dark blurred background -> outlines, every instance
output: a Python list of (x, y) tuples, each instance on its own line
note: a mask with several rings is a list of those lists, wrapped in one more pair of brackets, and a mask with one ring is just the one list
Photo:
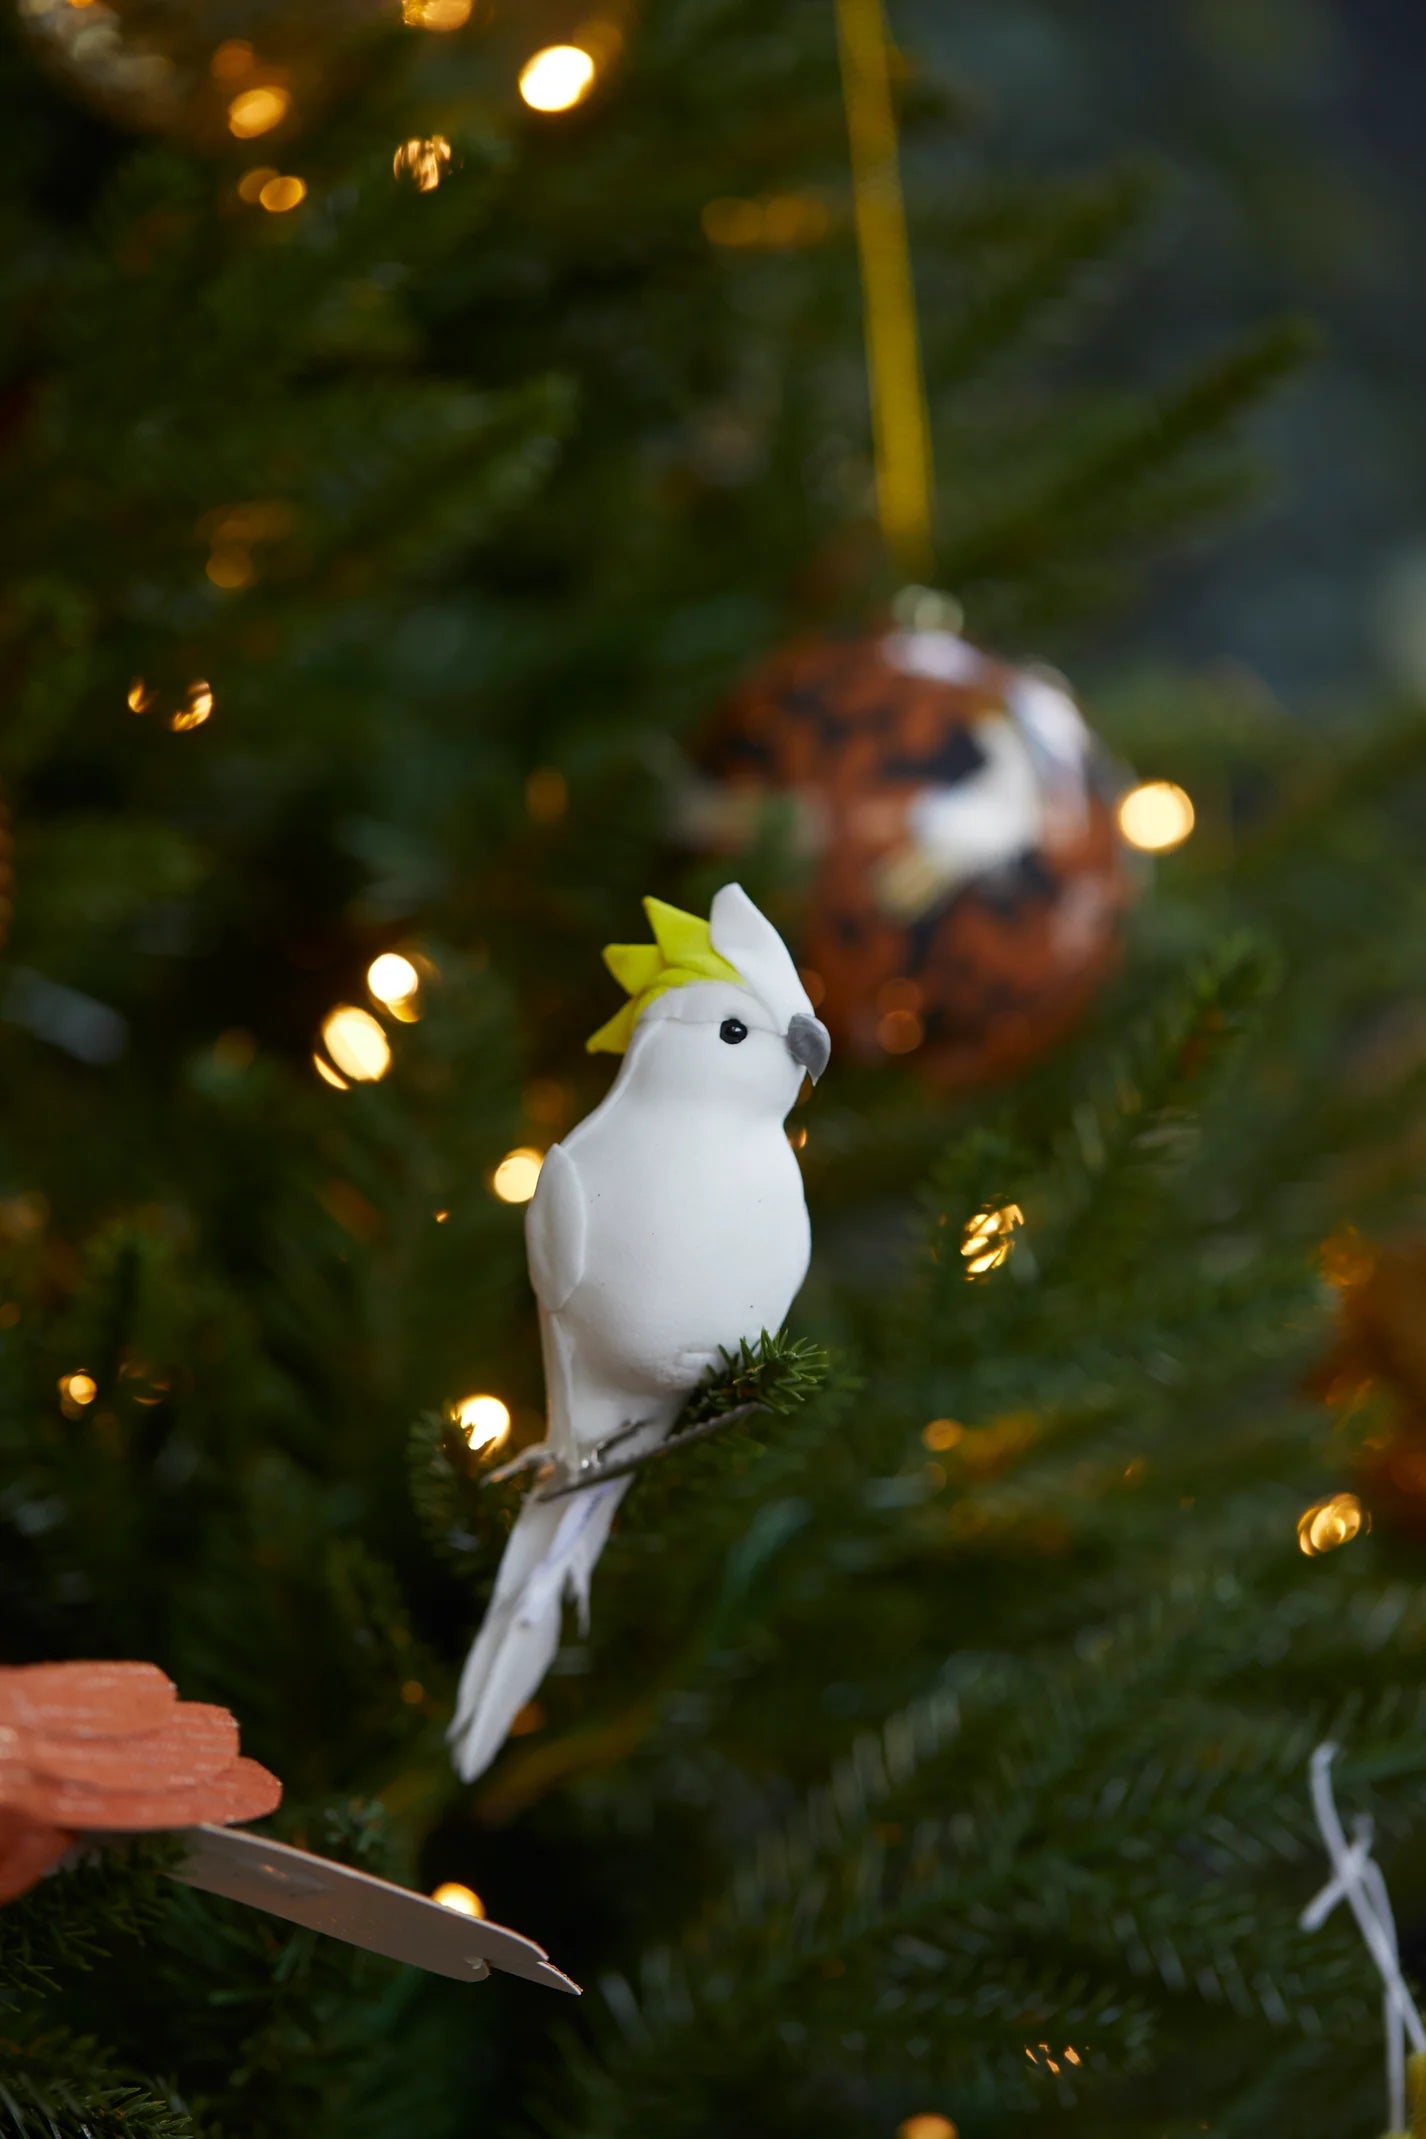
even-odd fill
[(1146, 264), (1095, 352), (1132, 376), (1164, 371), (1278, 308), (1307, 315), (1325, 335), (1321, 358), (1257, 420), (1275, 478), (1258, 511), (1160, 582), (1150, 635), (1165, 655), (1240, 661), (1305, 711), (1371, 685), (1426, 686), (1426, 536), (1422, 508), (1426, 431), (1421, 392), (1426, 155), (1419, 105), (1426, 74), (1426, 11), (1389, 0), (1182, 0), (1154, 9), (1111, 0), (917, 0), (904, 11), (904, 41), (963, 80), (987, 117), (995, 161), (1059, 174), (1139, 153), (1170, 167), (1166, 203)]

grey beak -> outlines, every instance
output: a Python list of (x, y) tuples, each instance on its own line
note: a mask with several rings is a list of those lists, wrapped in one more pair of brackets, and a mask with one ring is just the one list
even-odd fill
[(791, 1020), (784, 1040), (793, 1062), (805, 1070), (815, 1084), (825, 1069), (830, 1058), (831, 1042), (827, 1029), (817, 1018), (798, 1013)]

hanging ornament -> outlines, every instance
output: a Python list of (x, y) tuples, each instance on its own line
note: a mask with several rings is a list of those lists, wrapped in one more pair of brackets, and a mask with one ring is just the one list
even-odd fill
[[(862, 1061), (912, 1055), (938, 1084), (968, 1086), (1012, 1072), (1057, 1039), (1082, 1012), (1113, 965), (1130, 883), (1112, 809), (1118, 782), (1062, 678), (991, 657), (962, 638), (960, 607), (949, 597), (912, 584), (897, 599), (890, 628), (787, 647), (752, 676), (712, 734), (686, 815), (694, 843), (730, 856), (787, 821), (811, 882), (796, 939), (808, 988), (839, 1045)], [(896, 137), (888, 33), (880, 0), (836, 0), (861, 276), (879, 520), (889, 557), (913, 581), (933, 570), (932, 453)]]
[(897, 605), (906, 622), (862, 637), (797, 644), (774, 656), (735, 697), (703, 761), (710, 778), (691, 798), (689, 823), (698, 843), (732, 854), (781, 820), (810, 871), (797, 947), (808, 989), (839, 1046), (864, 1062), (911, 1054), (937, 1082), (964, 1087), (1009, 1073), (1053, 1043), (1084, 1010), (1113, 964), (1130, 883), (1112, 809), (1118, 781), (1062, 680), (1045, 671), (1015, 668), (980, 652), (959, 635), (944, 599), (914, 589)]
[(271, 1813), (281, 1801), (282, 1785), (269, 1771), (239, 1754), (237, 1725), (228, 1710), (179, 1700), (171, 1681), (153, 1665), (133, 1662), (69, 1662), (0, 1668), (0, 1904), (14, 1900), (76, 1855), (139, 1832), (174, 1832), (185, 1846), (171, 1873), (175, 1879), (379, 1953), (467, 1983), (485, 1979), (493, 1967), (568, 1993), (578, 1989), (532, 1940), (370, 1874), (233, 1826)]

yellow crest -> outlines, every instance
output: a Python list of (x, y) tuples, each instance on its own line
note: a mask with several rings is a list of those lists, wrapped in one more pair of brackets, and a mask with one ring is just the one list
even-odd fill
[(602, 954), (606, 966), (631, 999), (586, 1042), (587, 1051), (622, 1054), (626, 1050), (640, 1015), (656, 997), (671, 989), (699, 981), (720, 980), (742, 983), (737, 969), (712, 948), (709, 923), (650, 896), (644, 898), (643, 907), (655, 939), (653, 944), (607, 945)]

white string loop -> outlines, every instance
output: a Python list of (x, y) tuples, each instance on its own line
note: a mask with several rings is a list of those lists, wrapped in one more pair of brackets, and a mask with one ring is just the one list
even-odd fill
[(1363, 1815), (1353, 1821), (1353, 1838), (1349, 1843), (1335, 1805), (1331, 1769), (1338, 1748), (1328, 1741), (1316, 1749), (1309, 1764), (1313, 1810), (1333, 1869), (1332, 1877), (1300, 1915), (1302, 1929), (1318, 1930), (1341, 1901), (1347, 1901), (1382, 1981), (1390, 2130), (1401, 2134), (1406, 2128), (1406, 2042), (1416, 2054), (1426, 2052), (1426, 2027), (1402, 1976), (1396, 1930), (1384, 1877), (1371, 1855), (1372, 1821)]

